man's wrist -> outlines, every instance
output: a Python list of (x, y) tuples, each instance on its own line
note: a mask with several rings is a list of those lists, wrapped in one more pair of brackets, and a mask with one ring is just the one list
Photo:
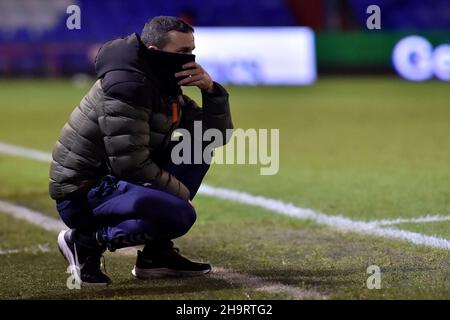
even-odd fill
[(215, 86), (213, 81), (212, 81), (210, 86), (207, 88), (203, 90), (210, 94), (214, 94), (215, 92)]

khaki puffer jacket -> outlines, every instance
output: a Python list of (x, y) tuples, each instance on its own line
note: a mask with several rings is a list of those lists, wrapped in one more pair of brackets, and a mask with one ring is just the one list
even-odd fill
[(85, 192), (99, 181), (103, 176), (110, 174), (127, 181), (135, 183), (150, 183), (161, 189), (186, 200), (190, 199), (189, 190), (180, 181), (160, 167), (158, 160), (167, 150), (173, 131), (178, 128), (184, 128), (192, 132), (194, 121), (202, 121), (203, 129), (214, 128), (219, 130), (225, 135), (225, 130), (233, 128), (228, 99), (228, 92), (216, 82), (214, 95), (202, 91), (202, 109), (191, 99), (182, 93), (180, 89), (161, 82), (153, 71), (156, 65), (152, 64), (153, 53), (144, 46), (137, 35), (133, 35), (106, 43), (100, 50), (96, 60), (97, 81), (75, 109), (64, 126), (53, 150), (53, 159), (50, 169), (49, 191), (52, 198), (56, 200), (69, 198), (73, 195)]

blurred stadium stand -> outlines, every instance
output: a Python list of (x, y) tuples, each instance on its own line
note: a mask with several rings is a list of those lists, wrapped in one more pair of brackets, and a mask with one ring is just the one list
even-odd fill
[[(181, 17), (196, 26), (308, 26), (316, 30), (319, 71), (332, 70), (336, 62), (354, 61), (355, 57), (351, 53), (353, 40), (353, 47), (372, 41), (370, 46), (362, 49), (363, 53), (377, 51), (371, 38), (365, 37), (368, 33), (365, 27), (367, 16), (366, 11), (367, 5), (376, 4), (381, 7), (383, 32), (439, 31), (450, 29), (450, 0), (244, 0), (190, 0), (178, 1), (156, 0), (0, 0), (0, 76), (46, 76), (68, 75), (81, 72), (91, 74), (93, 70), (92, 61), (100, 44), (113, 38), (140, 31), (149, 18), (159, 15), (173, 15)], [(375, 31), (380, 37), (380, 45), (386, 49), (378, 49), (380, 55), (372, 58), (380, 64), (371, 64), (378, 70), (387, 70), (391, 46), (400, 36), (380, 35), (381, 31)], [(72, 4), (80, 5), (81, 11), (81, 30), (68, 30), (66, 26), (66, 7)], [(447, 39), (447, 34), (435, 36), (437, 42)], [(361, 70), (365, 70), (364, 63), (355, 65)], [(341, 56), (350, 53), (349, 58)]]
[[(102, 41), (141, 30), (146, 21), (153, 16), (162, 15), (189, 16), (187, 20), (198, 26), (290, 26), (295, 25), (295, 19), (283, 0), (229, 0), (225, 1), (211, 0), (206, 2), (202, 0), (164, 1), (135, 0), (131, 1), (117, 0), (98, 1), (86, 0), (1, 0), (0, 5), (0, 41), (65, 41), (72, 40), (95, 41)], [(72, 3), (80, 6), (82, 14), (82, 32), (72, 32), (66, 28), (66, 7)]]

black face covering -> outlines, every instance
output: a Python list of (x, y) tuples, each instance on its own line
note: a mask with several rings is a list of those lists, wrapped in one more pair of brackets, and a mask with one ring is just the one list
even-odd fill
[(191, 54), (185, 54), (175, 53), (152, 49), (145, 48), (145, 60), (149, 68), (154, 75), (162, 90), (170, 94), (177, 94), (181, 92), (180, 86), (177, 83), (186, 77), (180, 77), (176, 78), (174, 74), (185, 69), (181, 67), (187, 63), (195, 61), (195, 55)]

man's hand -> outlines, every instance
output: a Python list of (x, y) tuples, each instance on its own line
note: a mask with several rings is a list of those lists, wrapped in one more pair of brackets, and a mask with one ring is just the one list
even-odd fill
[(175, 77), (181, 77), (186, 76), (188, 77), (178, 82), (179, 85), (186, 86), (196, 86), (200, 89), (208, 92), (213, 94), (214, 88), (213, 82), (210, 76), (203, 68), (203, 67), (194, 61), (183, 65), (184, 72), (182, 71), (175, 73)]

